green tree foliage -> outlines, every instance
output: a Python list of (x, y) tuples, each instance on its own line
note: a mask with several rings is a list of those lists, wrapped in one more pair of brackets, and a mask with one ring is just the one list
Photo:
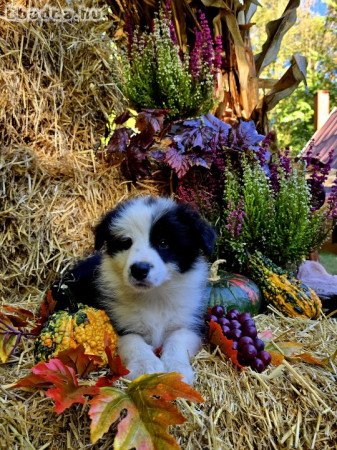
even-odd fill
[[(326, 17), (313, 12), (315, 8), (314, 0), (304, 0), (298, 10), (298, 18), (296, 24), (285, 36), (276, 62), (269, 65), (262, 74), (262, 78), (279, 78), (289, 64), (289, 56), (297, 52), (301, 53), (308, 58), (307, 79), (307, 87), (301, 84), (291, 96), (281, 101), (269, 115), (271, 127), (277, 131), (279, 145), (283, 147), (289, 146), (294, 153), (298, 153), (312, 136), (314, 132), (314, 113), (313, 109), (315, 92), (320, 89), (326, 89), (330, 91), (330, 104), (333, 108), (337, 103), (337, 12), (337, 0), (325, 0), (327, 11)], [(272, 19), (285, 8), (287, 0), (266, 0), (254, 17), (257, 25), (252, 34), (254, 45), (258, 51), (266, 37), (263, 24)]]

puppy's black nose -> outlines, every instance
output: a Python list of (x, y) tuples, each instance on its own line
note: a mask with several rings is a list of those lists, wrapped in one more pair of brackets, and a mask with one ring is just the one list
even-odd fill
[(133, 264), (132, 264), (130, 268), (131, 274), (136, 280), (141, 281), (145, 279), (147, 277), (152, 265), (146, 262), (138, 262)]

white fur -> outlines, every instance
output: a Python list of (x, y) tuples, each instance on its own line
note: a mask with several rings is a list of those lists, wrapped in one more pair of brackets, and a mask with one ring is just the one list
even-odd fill
[[(208, 266), (204, 258), (200, 256), (191, 269), (181, 274), (173, 263), (166, 264), (150, 245), (149, 234), (152, 222), (175, 204), (169, 199), (159, 199), (155, 204), (147, 204), (139, 199), (127, 207), (113, 224), (113, 232), (124, 238), (131, 238), (133, 243), (130, 249), (122, 251), (113, 256), (104, 255), (100, 269), (99, 286), (104, 295), (104, 306), (118, 328), (125, 330), (127, 334), (119, 338), (119, 353), (123, 361), (130, 371), (129, 378), (133, 379), (144, 373), (175, 371), (182, 373), (186, 382), (193, 383), (193, 373), (189, 359), (196, 354), (201, 344), (200, 336), (194, 331), (198, 321), (198, 316), (203, 307), (203, 290), (207, 277)], [(152, 267), (146, 280), (148, 285), (144, 287), (135, 285), (130, 272), (130, 266), (137, 261), (147, 261)], [(161, 358), (156, 357), (154, 351), (162, 346)]]

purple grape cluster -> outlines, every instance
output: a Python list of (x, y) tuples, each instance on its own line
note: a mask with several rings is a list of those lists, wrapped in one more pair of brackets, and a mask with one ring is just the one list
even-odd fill
[(238, 313), (240, 312), (235, 309), (229, 310), (225, 316), (223, 307), (219, 305), (215, 305), (211, 310), (210, 314), (207, 314), (206, 321), (208, 322), (212, 320), (220, 325), (226, 338), (233, 340), (233, 349), (238, 351), (237, 360), (243, 366), (250, 366), (255, 372), (262, 373), (271, 361), (271, 355), (264, 348), (264, 342), (257, 337), (257, 331), (254, 320), (249, 312)]

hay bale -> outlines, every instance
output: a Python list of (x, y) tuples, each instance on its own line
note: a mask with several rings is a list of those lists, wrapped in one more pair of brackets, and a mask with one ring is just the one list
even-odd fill
[[(29, 143), (49, 154), (57, 152), (60, 156), (70, 151), (89, 151), (99, 140), (99, 136), (103, 135), (106, 120), (111, 111), (121, 112), (126, 102), (114, 81), (121, 75), (118, 59), (112, 58), (111, 42), (107, 33), (112, 26), (112, 22), (107, 20), (98, 22), (87, 21), (69, 22), (48, 21), (38, 22), (10, 22), (0, 19), (0, 84), (2, 88), (0, 99), (0, 142), (7, 145)], [(93, 0), (89, 2), (74, 0), (70, 2), (64, 1), (48, 1), (49, 6), (77, 8), (84, 5), (98, 8), (101, 2)], [(32, 7), (42, 8), (47, 2), (38, 0), (27, 2)], [(100, 8), (107, 18), (107, 6)]]
[(137, 186), (137, 190), (122, 180), (119, 170), (97, 162), (92, 151), (84, 152), (70, 153), (61, 158), (52, 159), (29, 148), (4, 148), (0, 158), (0, 243), (1, 247), (0, 260), (0, 299), (6, 303), (27, 300), (31, 295), (42, 294), (59, 273), (64, 270), (76, 260), (93, 251), (93, 226), (103, 214), (125, 198), (138, 194), (156, 192), (156, 188), (150, 185)]
[[(240, 373), (217, 351), (211, 353), (207, 345), (195, 358), (194, 365), (197, 375), (195, 387), (204, 397), (205, 403), (191, 406), (186, 401), (178, 401), (188, 422), (171, 430), (184, 450), (227, 449), (333, 449), (337, 441), (337, 382), (337, 368), (333, 361), (330, 367), (316, 367), (301, 363), (286, 364), (277, 368), (270, 368), (262, 374), (253, 373), (250, 369)], [(103, 450), (112, 448), (113, 434), (111, 430), (95, 445), (90, 445), (88, 411), (88, 405), (75, 405), (60, 416), (53, 413), (51, 400), (37, 393), (32, 394), (2, 388), (0, 398), (0, 448), (48, 448), (60, 450), (86, 448)], [(329, 354), (336, 345), (337, 321), (330, 319), (311, 321), (281, 318), (274, 315), (261, 315), (256, 319), (259, 330), (271, 329), (277, 335), (285, 335), (289, 339), (302, 342), (307, 350), (313, 351), (321, 356)], [(22, 355), (13, 356), (8, 364), (0, 367), (0, 384), (7, 384), (26, 374), (33, 363), (31, 343), (26, 343)]]
[[(107, 32), (113, 25), (111, 21), (93, 22), (10, 22), (0, 19), (0, 84), (2, 88), (0, 99), (0, 241), (2, 249), (0, 257), (0, 298), (4, 301), (18, 301), (43, 292), (60, 271), (65, 269), (73, 260), (92, 250), (92, 226), (105, 211), (113, 207), (119, 201), (136, 192), (123, 181), (118, 169), (105, 166), (95, 159), (94, 150), (104, 132), (107, 116), (113, 110), (120, 112), (126, 103), (115, 82), (119, 75), (119, 62), (111, 58), (111, 45)], [(106, 14), (106, 4), (97, 0), (48, 1), (49, 6), (77, 8), (83, 6), (101, 8), (102, 14)], [(29, 0), (13, 4), (41, 8), (47, 3), (42, 0)], [(157, 191), (149, 184), (136, 191)], [(4, 0), (3, 6), (13, 2)]]

